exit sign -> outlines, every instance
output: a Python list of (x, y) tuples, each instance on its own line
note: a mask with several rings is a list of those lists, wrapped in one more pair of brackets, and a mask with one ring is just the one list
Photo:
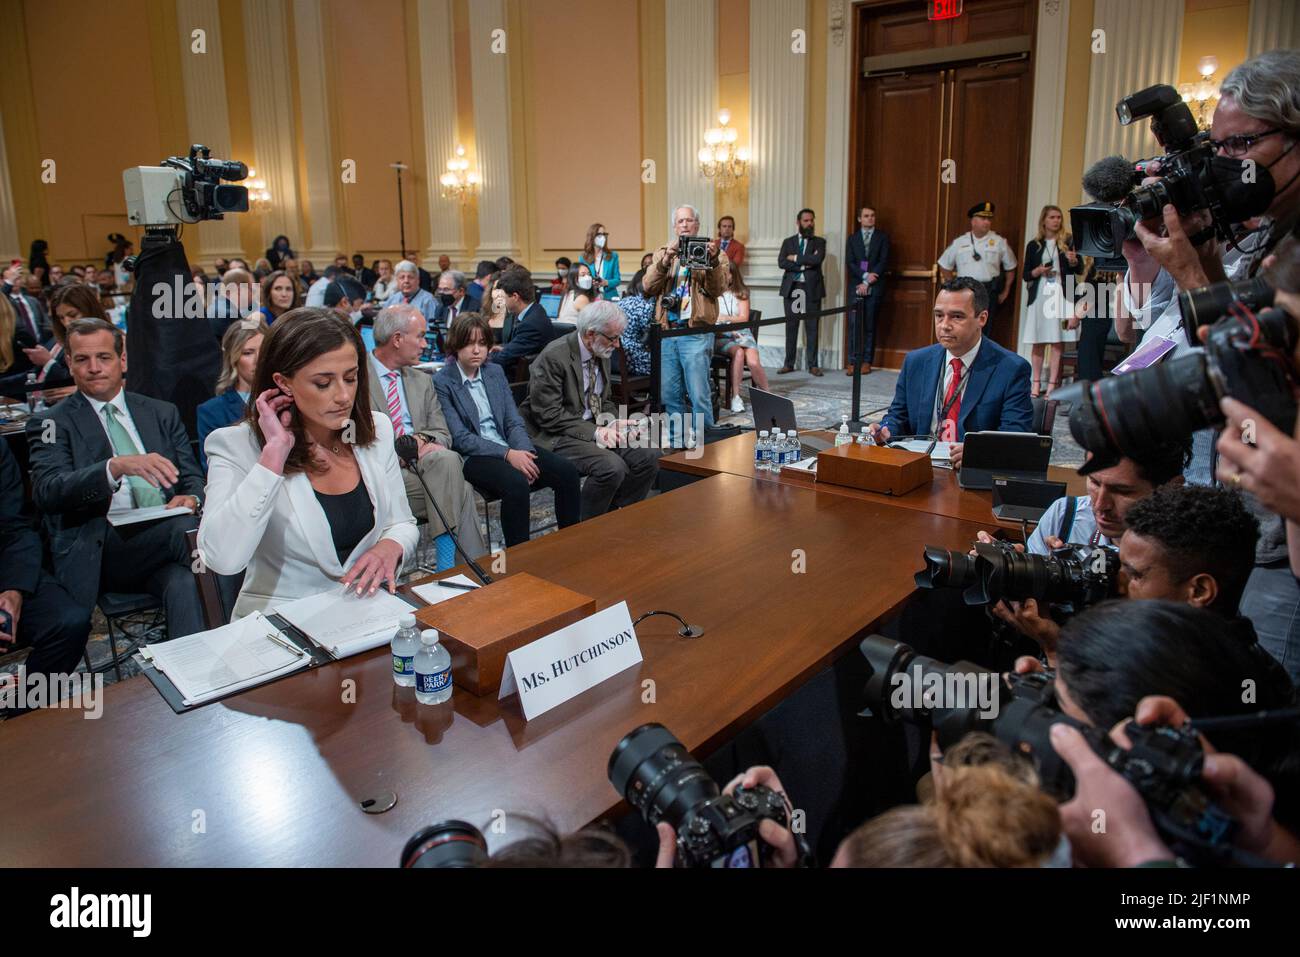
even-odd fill
[(927, 0), (927, 16), (929, 20), (941, 20), (952, 19), (960, 16), (963, 10), (963, 0)]

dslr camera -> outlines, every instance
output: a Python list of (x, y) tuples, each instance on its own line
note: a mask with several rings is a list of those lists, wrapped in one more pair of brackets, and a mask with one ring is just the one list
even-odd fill
[(1293, 432), (1297, 415), (1297, 371), (1293, 357), (1300, 334), (1296, 321), (1279, 308), (1254, 309), (1272, 301), (1272, 292), (1260, 279), (1244, 283), (1223, 282), (1180, 295), (1180, 308), (1191, 339), (1200, 325), (1211, 325), (1204, 349), (1098, 382), (1080, 381), (1057, 393), (1060, 400), (1071, 402), (1070, 429), (1076, 441), (1093, 455), (1079, 471), (1083, 474), (1115, 465), (1123, 456), (1138, 457), (1143, 450), (1183, 438), (1200, 429), (1222, 426), (1225, 420), (1218, 402), (1226, 395), (1251, 405), (1287, 435)]
[(1003, 674), (994, 683), (997, 698), (990, 709), (945, 691), (919, 696), (895, 693), (906, 683), (941, 689), (958, 688), (988, 671), (968, 662), (945, 663), (917, 654), (910, 646), (879, 636), (868, 636), (859, 645), (870, 670), (863, 696), (871, 715), (889, 722), (929, 723), (946, 749), (972, 731), (987, 732), (1033, 762), (1044, 791), (1062, 802), (1074, 794), (1073, 772), (1050, 744), (1050, 726), (1060, 722), (1078, 729), (1098, 756), (1134, 786), (1144, 800), (1159, 834), (1180, 856), (1203, 863), (1223, 863), (1230, 857), (1238, 823), (1209, 797), (1200, 784), (1204, 753), (1195, 730), (1128, 724), (1125, 731), (1133, 747), (1127, 751), (1114, 743), (1104, 729), (1094, 728), (1060, 712), (1052, 675), (1041, 673), (1025, 675)]
[(1017, 551), (1009, 542), (974, 543), (976, 555), (930, 546), (924, 548), (925, 567), (914, 576), (915, 584), (921, 588), (961, 588), (966, 604), (974, 606), (996, 604), (999, 600), (1020, 601), (1031, 598), (1041, 603), (1069, 605), (1080, 608), (1118, 595), (1119, 562), (1118, 549), (1112, 546), (1067, 545), (1043, 556)]
[[(1182, 216), (1206, 209), (1212, 218), (1211, 233), (1228, 242), (1233, 239), (1232, 225), (1264, 213), (1273, 200), (1275, 186), (1269, 170), (1244, 160), (1217, 156), (1207, 132), (1198, 131), (1197, 122), (1175, 88), (1162, 83), (1123, 98), (1115, 108), (1122, 126), (1150, 116), (1152, 133), (1166, 152), (1159, 159), (1159, 180), (1143, 187), (1151, 159), (1129, 164), (1117, 156), (1100, 162), (1084, 177), (1084, 187), (1098, 202), (1071, 208), (1071, 223), (1079, 252), (1104, 260), (1122, 257), (1122, 243), (1133, 237), (1136, 222), (1161, 217), (1163, 206), (1171, 203)], [(1196, 245), (1210, 238), (1211, 231), (1190, 238)]]
[(221, 220), (227, 212), (245, 212), (249, 209), (247, 187), (230, 184), (247, 178), (248, 170), (242, 162), (210, 159), (210, 151), (206, 146), (194, 144), (186, 157), (172, 156), (156, 167), (136, 167), (124, 170), (123, 177), (128, 219), (131, 225), (160, 229), (212, 220)]
[(652, 828), (660, 821), (667, 821), (677, 833), (677, 863), (684, 867), (743, 868), (767, 866), (773, 850), (758, 834), (762, 819), (772, 819), (784, 828), (789, 826), (789, 810), (784, 796), (761, 785), (751, 789), (737, 787), (731, 795), (722, 795), (717, 785), (679, 740), (661, 724), (649, 723), (632, 730), (620, 741), (609, 758), (608, 773), (611, 784), (643, 817)]

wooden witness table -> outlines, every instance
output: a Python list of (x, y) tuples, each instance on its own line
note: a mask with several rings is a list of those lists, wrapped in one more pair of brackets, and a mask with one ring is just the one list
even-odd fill
[[(458, 687), (450, 704), (418, 707), (412, 689), (395, 687), (387, 648), (292, 676), (178, 716), (143, 676), (106, 688), (101, 719), (85, 721), (80, 711), (44, 710), (0, 724), (0, 761), (11, 793), (24, 795), (5, 820), (0, 863), (9, 866), (396, 866), (404, 842), (419, 828), (453, 816), (488, 826), (494, 810), (543, 816), (568, 831), (615, 811), (622, 802), (606, 778), (607, 757), (624, 734), (645, 722), (660, 721), (700, 756), (715, 749), (840, 656), (855, 652), (857, 637), (908, 599), (924, 544), (965, 548), (979, 526), (912, 509), (722, 474), (508, 550), (508, 571), (527, 571), (594, 597), (601, 609), (625, 599), (633, 615), (664, 608), (705, 629), (701, 639), (681, 639), (671, 618), (650, 618), (637, 629), (644, 661), (533, 721), (524, 722), (516, 699), (477, 698)], [(391, 789), (398, 803), (385, 814), (365, 815), (357, 803)], [(807, 572), (794, 573), (796, 550), (802, 550)], [(345, 703), (348, 681), (355, 682), (355, 703)]]
[[(758, 481), (814, 490), (820, 493), (891, 505), (989, 526), (1020, 527), (1020, 522), (999, 522), (991, 513), (991, 492), (966, 490), (959, 487), (956, 473), (950, 469), (935, 468), (933, 482), (902, 496), (874, 493), (850, 487), (814, 482), (781, 474), (755, 471), (753, 462), (755, 439), (754, 432), (747, 432), (705, 446), (698, 457), (688, 457), (684, 450), (660, 459), (661, 469), (702, 477), (724, 474), (748, 477)], [(1086, 480), (1073, 469), (1053, 466), (1048, 471), (1049, 480), (1066, 483), (1068, 494), (1081, 495), (1086, 492)], [(813, 434), (833, 440), (832, 432), (818, 432)]]

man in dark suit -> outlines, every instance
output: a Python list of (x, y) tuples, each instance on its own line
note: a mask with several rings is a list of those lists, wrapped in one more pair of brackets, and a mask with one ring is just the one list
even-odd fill
[(584, 521), (616, 508), (638, 502), (646, 496), (657, 475), (659, 454), (641, 430), (642, 422), (616, 419), (619, 410), (610, 397), (609, 357), (619, 342), (627, 321), (614, 303), (599, 299), (579, 312), (576, 331), (552, 342), (530, 366), (529, 395), (519, 408), (530, 436), (538, 446), (560, 454), (573, 463), (586, 479), (581, 492), (581, 516)]
[(31, 646), (32, 650), (26, 662), (27, 674), (66, 674), (75, 670), (85, 648), (89, 633), (91, 609), (77, 604), (64, 587), (42, 570), (42, 547), (39, 535), (22, 514), (24, 499), (23, 481), (18, 464), (6, 442), (0, 441), (0, 610), (12, 617), (7, 631), (0, 623), (0, 653), (6, 653), (14, 647)]
[(815, 376), (824, 375), (819, 365), (818, 346), (819, 321), (824, 291), (822, 265), (826, 252), (826, 239), (815, 235), (815, 213), (806, 207), (798, 213), (798, 233), (783, 240), (777, 263), (784, 272), (780, 292), (785, 302), (786, 328), (786, 352), (784, 365), (778, 370), (778, 375), (794, 372), (798, 337), (798, 328), (801, 316), (805, 335), (805, 349), (810, 373)]
[(163, 601), (171, 638), (203, 630), (203, 620), (184, 532), (198, 525), (194, 514), (115, 526), (107, 515), (151, 506), (188, 507), (197, 513), (205, 482), (193, 456), (190, 441), (175, 405), (125, 391), (124, 337), (121, 331), (100, 319), (78, 319), (67, 327), (69, 366), (78, 390), (44, 418), (28, 422), (33, 499), (45, 518), (56, 576), (78, 604), (91, 608), (101, 592), (149, 593)]
[(858, 213), (859, 229), (850, 236), (847, 244), (846, 263), (850, 289), (849, 360), (847, 374), (853, 375), (855, 365), (861, 368), (862, 374), (870, 374), (874, 360), (875, 338), (877, 312), (884, 295), (884, 276), (887, 270), (890, 246), (888, 235), (876, 226), (876, 210), (869, 206), (863, 206)]
[(48, 316), (39, 301), (24, 291), (26, 279), (25, 268), (20, 264), (5, 267), (0, 285), (0, 294), (6, 295), (15, 313), (15, 324), (13, 332), (14, 360), (8, 373), (25, 378), (28, 371), (39, 371), (29, 357), (28, 351), (36, 348), (48, 339), (52, 333)]
[(495, 346), (489, 359), (503, 367), (508, 379), (513, 379), (516, 363), (521, 358), (537, 355), (552, 341), (556, 334), (552, 321), (540, 304), (535, 302), (536, 294), (530, 273), (522, 267), (511, 267), (498, 276), (497, 285), (506, 295), (506, 317), (502, 332), (503, 346)]
[(940, 441), (953, 442), (951, 455), (954, 467), (960, 466), (964, 437), (968, 431), (1032, 431), (1033, 410), (1029, 393), (1030, 363), (982, 335), (988, 319), (989, 299), (985, 284), (968, 277), (958, 277), (942, 284), (934, 305), (936, 344), (908, 353), (897, 381), (894, 400), (880, 424), (869, 428), (878, 441), (888, 442), (891, 436), (935, 434)]
[(434, 321), (445, 334), (459, 315), (467, 312), (478, 311), (477, 306), (468, 294), (466, 276), (460, 271), (448, 270), (441, 273), (436, 281), (435, 296), (437, 303)]

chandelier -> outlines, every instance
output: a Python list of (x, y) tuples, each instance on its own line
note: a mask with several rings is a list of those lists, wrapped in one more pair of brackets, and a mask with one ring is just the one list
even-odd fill
[(469, 161), (465, 158), (466, 152), (463, 146), (457, 145), (454, 157), (447, 161), (447, 172), (440, 177), (442, 199), (458, 199), (463, 205), (476, 190), (480, 182), (479, 174), (469, 169)]
[(718, 112), (718, 126), (707, 130), (704, 136), (705, 145), (697, 153), (701, 175), (713, 181), (717, 188), (726, 189), (736, 185), (749, 174), (750, 154), (748, 147), (736, 148), (737, 130), (729, 126), (731, 115), (729, 110), (723, 109)]
[(1184, 102), (1188, 103), (1194, 114), (1201, 129), (1208, 129), (1214, 108), (1219, 98), (1218, 86), (1213, 80), (1219, 66), (1217, 57), (1210, 55), (1201, 58), (1198, 62), (1197, 71), (1201, 78), (1200, 82), (1179, 84), (1178, 90)]
[(249, 211), (260, 214), (268, 212), (272, 207), (272, 200), (270, 192), (264, 179), (258, 177), (256, 169), (250, 167), (245, 184), (248, 191)]

